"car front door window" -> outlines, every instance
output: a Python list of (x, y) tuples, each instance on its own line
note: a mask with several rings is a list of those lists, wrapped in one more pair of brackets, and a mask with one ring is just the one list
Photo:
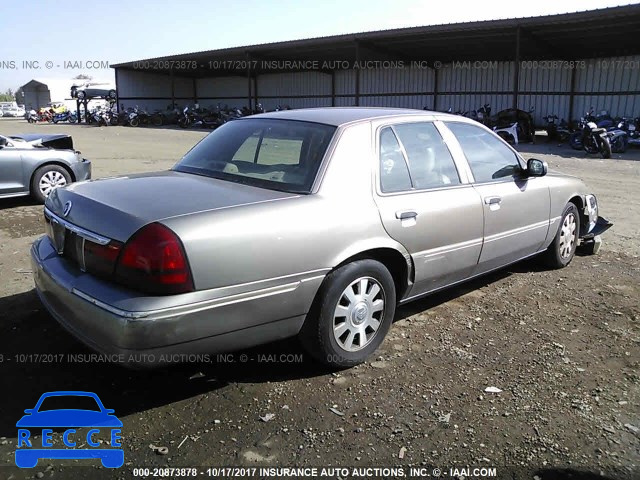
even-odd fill
[(494, 135), (478, 126), (457, 122), (451, 122), (446, 125), (452, 132), (460, 144), (473, 174), (476, 183), (482, 183), (493, 182), (512, 178), (521, 172), (521, 167), (515, 153)]

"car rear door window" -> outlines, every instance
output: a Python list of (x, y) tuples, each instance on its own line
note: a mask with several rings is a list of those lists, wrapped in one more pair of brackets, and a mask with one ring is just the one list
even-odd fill
[(489, 132), (479, 126), (458, 122), (447, 122), (446, 126), (451, 130), (460, 144), (471, 169), (476, 183), (493, 182), (512, 178), (522, 170), (515, 153), (499, 139)]
[(412, 184), (405, 158), (397, 138), (393, 131), (390, 127), (385, 127), (380, 134), (380, 179), (382, 192), (387, 193), (391, 193), (404, 191), (412, 189)]
[(397, 124), (394, 129), (406, 153), (409, 170), (414, 189), (425, 189), (442, 187), (459, 184), (460, 180), (453, 158), (440, 134), (434, 124), (430, 122)]

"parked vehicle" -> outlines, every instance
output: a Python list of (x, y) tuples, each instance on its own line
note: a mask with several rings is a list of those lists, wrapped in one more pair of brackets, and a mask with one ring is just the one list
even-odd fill
[(183, 128), (196, 127), (216, 129), (217, 128), (226, 122), (230, 118), (219, 110), (215, 112), (211, 112), (205, 109), (201, 109), (197, 107), (190, 108), (188, 106), (183, 109), (183, 113), (178, 120), (178, 125)]
[(568, 266), (580, 241), (596, 252), (600, 234), (612, 225), (598, 216), (597, 198), (575, 177), (547, 173), (547, 163), (537, 159), (526, 160), (488, 128), (467, 119), (444, 114), (401, 109), (349, 108), (316, 108), (250, 116), (225, 123), (192, 148), (171, 170), (82, 183), (54, 191), (45, 204), (46, 235), (35, 242), (31, 251), (36, 288), (46, 308), (79, 339), (102, 352), (125, 353), (129, 357), (160, 360), (163, 353), (202, 353), (238, 349), (296, 335), (315, 358), (337, 368), (361, 363), (379, 347), (392, 323), (396, 306), (539, 253), (552, 269)]
[(532, 115), (534, 108), (532, 107), (528, 112), (523, 110), (511, 108), (500, 111), (494, 119), (492, 119), (492, 125), (498, 129), (509, 128), (515, 123), (517, 123), (518, 136), (520, 142), (529, 143), (533, 143), (535, 139), (535, 129)]
[(2, 110), (4, 118), (5, 117), (13, 117), (15, 118), (24, 117), (25, 113), (26, 113), (24, 109), (21, 108), (16, 106), (11, 106), (13, 107), (6, 108)]
[(53, 115), (50, 109), (46, 108), (43, 107), (38, 110), (38, 121), (51, 123), (53, 119)]
[(150, 123), (155, 126), (161, 126), (166, 125), (177, 124), (180, 116), (180, 110), (177, 108), (169, 108), (164, 111), (157, 111), (150, 115)]
[(36, 123), (39, 121), (39, 117), (37, 112), (35, 110), (31, 109), (28, 113), (25, 114), (25, 118), (27, 119), (28, 123)]
[(77, 116), (75, 113), (71, 113), (68, 109), (62, 113), (58, 113), (54, 114), (52, 118), (52, 122), (56, 124), (59, 122), (64, 121), (71, 123), (77, 123)]
[(27, 134), (23, 135), (0, 136), (0, 161), (4, 167), (0, 170), (0, 198), (30, 195), (36, 200), (43, 203), (48, 195), (56, 188), (67, 185), (73, 182), (89, 179), (91, 175), (91, 162), (81, 156), (80, 152), (74, 151), (72, 138), (68, 135), (50, 135)]
[(101, 98), (115, 100), (117, 96), (115, 85), (108, 83), (86, 83), (88, 84), (77, 86), (72, 86), (70, 94), (72, 98), (77, 98), (81, 100), (93, 98)]
[(550, 114), (542, 118), (547, 122), (545, 128), (547, 135), (548, 141), (556, 141), (563, 142), (569, 139), (571, 132), (567, 123), (563, 118), (558, 124), (558, 116), (554, 114)]
[(640, 117), (633, 119), (622, 118), (619, 123), (618, 127), (626, 132), (628, 137), (628, 144), (633, 145), (640, 145)]
[(589, 154), (599, 153), (604, 158), (610, 158), (612, 153), (611, 145), (608, 137), (606, 128), (598, 127), (591, 112), (587, 112), (584, 117), (582, 117), (578, 126), (578, 130), (571, 135), (570, 140), (570, 146), (574, 149), (580, 150), (584, 149)]
[(629, 141), (628, 134), (626, 130), (622, 128), (625, 124), (621, 121), (615, 126), (608, 129), (606, 134), (610, 143), (612, 152), (617, 153), (623, 153), (626, 151)]
[(141, 125), (147, 125), (151, 123), (151, 117), (145, 110), (141, 109), (137, 106), (129, 113), (128, 118), (128, 125), (133, 127), (137, 127)]

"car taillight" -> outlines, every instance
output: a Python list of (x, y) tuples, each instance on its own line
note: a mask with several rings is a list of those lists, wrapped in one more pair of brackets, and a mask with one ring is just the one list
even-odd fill
[(168, 228), (158, 223), (153, 223), (144, 227), (134, 234), (124, 246), (116, 264), (115, 275), (116, 281), (137, 290), (141, 290), (151, 294), (163, 295), (189, 292), (194, 290), (191, 273), (182, 244), (176, 234)]
[(106, 245), (102, 245), (89, 241), (84, 241), (84, 264), (87, 272), (101, 276), (110, 276), (113, 274), (116, 261), (121, 251), (123, 244), (113, 240)]

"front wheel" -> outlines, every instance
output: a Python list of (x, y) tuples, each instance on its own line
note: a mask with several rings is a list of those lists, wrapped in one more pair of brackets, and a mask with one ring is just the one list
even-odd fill
[(140, 123), (140, 121), (138, 117), (134, 117), (129, 120), (129, 125), (133, 127), (138, 127)]
[(569, 203), (565, 208), (560, 221), (560, 225), (554, 240), (543, 255), (544, 262), (551, 268), (557, 269), (566, 267), (572, 260), (575, 254), (576, 248), (578, 243), (580, 227), (580, 219), (578, 210), (574, 203)]
[(353, 366), (363, 362), (381, 345), (392, 323), (396, 305), (396, 293), (393, 278), (385, 266), (374, 260), (367, 259), (353, 262), (339, 268), (329, 274), (320, 289), (300, 334), (300, 338), (304, 347), (315, 359), (329, 366), (341, 368)]

